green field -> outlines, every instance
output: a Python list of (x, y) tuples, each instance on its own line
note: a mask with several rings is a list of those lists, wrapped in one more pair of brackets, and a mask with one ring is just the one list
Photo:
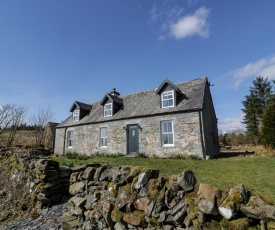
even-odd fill
[(228, 189), (240, 183), (244, 184), (246, 189), (254, 195), (259, 195), (269, 202), (275, 204), (275, 157), (242, 157), (220, 158), (219, 159), (203, 161), (204, 160), (180, 159), (163, 159), (141, 158), (117, 157), (101, 157), (85, 158), (85, 159), (74, 157), (67, 158), (65, 157), (53, 157), (53, 159), (58, 161), (62, 165), (74, 165), (74, 166), (91, 162), (96, 162), (104, 164), (109, 164), (113, 166), (131, 165), (134, 166), (142, 166), (159, 169), (160, 171), (160, 175), (164, 177), (168, 177), (174, 174), (178, 174), (188, 169), (193, 171), (199, 183), (207, 183), (224, 190)]

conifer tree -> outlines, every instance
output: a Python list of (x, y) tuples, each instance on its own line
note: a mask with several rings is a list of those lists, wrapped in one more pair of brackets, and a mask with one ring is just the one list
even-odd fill
[(260, 140), (260, 128), (264, 110), (267, 108), (268, 104), (271, 100), (272, 96), (272, 89), (271, 84), (268, 78), (263, 78), (262, 76), (258, 76), (253, 82), (253, 87), (250, 87), (250, 95), (245, 96), (245, 100), (241, 102), (245, 108), (241, 110), (244, 112), (244, 117), (243, 122), (246, 126), (247, 131), (247, 135), (250, 136), (251, 139), (254, 144), (258, 144)]
[(266, 147), (270, 147), (273, 149), (275, 149), (275, 102), (272, 102), (265, 110), (263, 116), (262, 123), (262, 127), (261, 131), (262, 141), (265, 146)]

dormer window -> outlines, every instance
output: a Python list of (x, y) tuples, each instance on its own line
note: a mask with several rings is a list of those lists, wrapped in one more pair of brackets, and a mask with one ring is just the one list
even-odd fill
[(165, 79), (161, 84), (157, 90), (156, 89), (156, 94), (158, 94), (160, 98), (160, 108), (169, 108), (177, 106), (180, 101), (184, 96), (183, 92), (175, 85), (167, 79)]
[(107, 103), (109, 104), (105, 104), (104, 107), (104, 117), (112, 116), (112, 103)]
[(172, 89), (171, 91), (167, 91), (162, 93), (161, 95), (162, 99), (162, 108), (173, 107), (174, 107), (174, 92)]
[(87, 104), (76, 101), (75, 101), (72, 106), (70, 110), (71, 113), (72, 111), (72, 118), (73, 122), (79, 121), (85, 117), (92, 109), (92, 105)]
[(74, 123), (75, 121), (79, 121), (79, 117), (80, 111), (78, 110), (74, 110), (73, 113), (73, 119)]
[(100, 103), (103, 107), (103, 116), (106, 117), (113, 116), (118, 112), (123, 109), (123, 99), (119, 97), (121, 95), (116, 91), (115, 87), (110, 93), (107, 93), (101, 101)]

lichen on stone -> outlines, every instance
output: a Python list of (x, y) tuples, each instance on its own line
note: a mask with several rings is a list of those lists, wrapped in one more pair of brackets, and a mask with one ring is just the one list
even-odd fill
[(114, 222), (120, 222), (120, 221), (123, 217), (124, 213), (122, 212), (115, 206), (111, 213), (111, 217)]

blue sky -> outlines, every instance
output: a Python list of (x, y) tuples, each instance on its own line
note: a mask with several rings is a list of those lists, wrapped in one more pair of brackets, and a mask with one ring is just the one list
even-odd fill
[(51, 107), (54, 113), (54, 121), (61, 122), (70, 114), (69, 109), (75, 100), (88, 103), (100, 100), (115, 86), (122, 96), (128, 94), (158, 87), (165, 77), (174, 83), (182, 82), (208, 75), (210, 82), (215, 85), (211, 89), (217, 116), (219, 120), (219, 129), (224, 132), (243, 127), (241, 123), (242, 117), (241, 102), (248, 93), (252, 80), (259, 75), (275, 80), (275, 1), (271, 0), (262, 1), (250, 0), (235, 1), (205, 0), (101, 0), (84, 0), (80, 1), (64, 0), (49, 0), (45, 1), (29, 0), (0, 0), (0, 106), (7, 103), (27, 106), (29, 115), (35, 114), (39, 108)]

